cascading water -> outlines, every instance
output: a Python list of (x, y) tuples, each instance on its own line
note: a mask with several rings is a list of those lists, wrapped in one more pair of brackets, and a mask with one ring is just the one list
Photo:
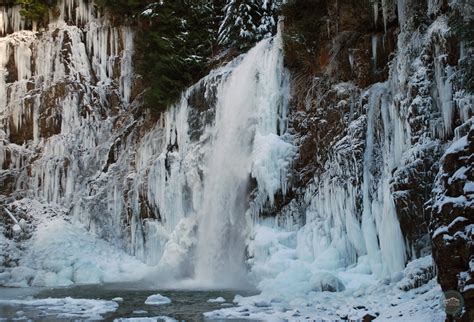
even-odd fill
[[(253, 174), (262, 190), (267, 188), (266, 195), (271, 198), (275, 191), (274, 185), (278, 189), (287, 178), (277, 172), (285, 170), (279, 166), (268, 169), (273, 164), (258, 164), (268, 160), (258, 160), (264, 141), (274, 145), (273, 149), (281, 148), (272, 157), (283, 161), (291, 155), (291, 145), (282, 141), (277, 135), (280, 123), (284, 117), (287, 91), (282, 61), (280, 35), (274, 39), (266, 40), (260, 43), (247, 54), (233, 71), (230, 77), (219, 85), (217, 92), (216, 116), (209, 159), (205, 175), (202, 208), (198, 210), (198, 237), (195, 279), (206, 284), (210, 283), (217, 286), (236, 285), (244, 280), (245, 242), (251, 220), (247, 215), (250, 179)], [(273, 138), (274, 142), (267, 142)], [(259, 173), (263, 170), (268, 173)]]

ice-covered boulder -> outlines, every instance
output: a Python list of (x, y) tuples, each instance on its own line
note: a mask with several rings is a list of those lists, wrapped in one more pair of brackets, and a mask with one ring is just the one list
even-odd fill
[(340, 280), (335, 276), (329, 273), (321, 272), (323, 273), (318, 273), (311, 276), (310, 281), (313, 291), (320, 291), (337, 292), (345, 290), (345, 287), (341, 280)]

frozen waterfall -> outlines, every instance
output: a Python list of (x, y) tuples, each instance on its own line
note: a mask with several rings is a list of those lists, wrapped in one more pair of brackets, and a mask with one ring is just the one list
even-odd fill
[[(156, 258), (162, 276), (173, 272), (176, 278), (193, 278), (193, 284), (203, 287), (234, 287), (242, 284), (246, 276), (246, 243), (253, 221), (258, 214), (258, 205), (273, 201), (274, 194), (279, 191), (285, 192), (288, 168), (295, 151), (286, 132), (286, 116), (289, 88), (289, 82), (284, 67), (280, 35), (263, 41), (248, 53), (212, 73), (185, 93), (180, 103), (162, 116), (163, 124), (156, 128), (155, 136), (164, 128), (167, 134), (161, 145), (157, 164), (153, 162), (151, 179), (155, 180), (149, 193), (161, 215), (167, 232), (147, 236), (149, 245), (155, 245), (155, 249), (147, 249), (146, 253), (161, 252)], [(205, 96), (209, 101), (216, 97), (212, 108), (213, 120), (207, 124), (199, 139), (193, 138), (193, 131), (189, 128), (195, 108), (188, 102), (204, 86)], [(257, 183), (257, 198), (250, 208), (250, 192), (256, 187), (252, 180)], [(154, 139), (153, 134), (145, 140), (143, 147), (149, 149)], [(145, 156), (156, 153), (143, 151), (140, 163), (146, 166)]]

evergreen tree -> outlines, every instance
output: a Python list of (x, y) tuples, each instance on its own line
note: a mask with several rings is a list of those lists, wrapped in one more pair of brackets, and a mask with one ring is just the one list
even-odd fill
[(224, 8), (224, 15), (223, 20), (219, 29), (218, 41), (220, 45), (231, 47), (236, 47), (239, 49), (246, 49), (258, 41), (275, 33), (277, 24), (276, 20), (277, 11), (280, 2), (277, 0), (228, 0)]
[(144, 11), (143, 17), (149, 20), (149, 28), (138, 35), (137, 44), (139, 54), (137, 67), (149, 88), (146, 98), (147, 106), (157, 112), (164, 110), (179, 99), (181, 92), (204, 75), (208, 60), (212, 53), (214, 40), (213, 23), (213, 6), (211, 1), (182, 0), (184, 1), (169, 1), (157, 2), (150, 5)]

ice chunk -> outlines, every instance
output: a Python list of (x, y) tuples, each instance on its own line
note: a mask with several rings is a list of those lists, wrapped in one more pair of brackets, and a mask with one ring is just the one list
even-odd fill
[(159, 294), (155, 294), (150, 296), (146, 299), (145, 304), (150, 305), (160, 305), (169, 304), (171, 303), (171, 299), (167, 297), (163, 296)]
[(212, 303), (224, 303), (226, 300), (222, 297), (218, 297), (213, 299), (212, 298), (207, 301), (207, 302)]
[(139, 317), (127, 318), (123, 318), (115, 319), (114, 322), (163, 322), (173, 322), (178, 321), (173, 318), (165, 316), (158, 316), (156, 317)]

